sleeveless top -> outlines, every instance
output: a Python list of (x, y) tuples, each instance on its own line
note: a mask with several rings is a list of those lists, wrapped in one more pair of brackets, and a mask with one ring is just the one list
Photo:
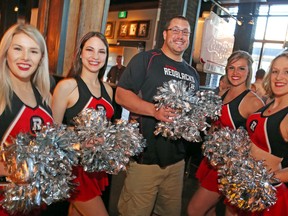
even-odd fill
[(63, 123), (67, 124), (68, 125), (73, 125), (73, 118), (83, 110), (87, 108), (93, 108), (97, 109), (99, 107), (103, 107), (106, 112), (107, 119), (111, 119), (114, 113), (114, 109), (113, 108), (111, 99), (108, 94), (105, 88), (103, 83), (100, 81), (101, 91), (101, 96), (98, 98), (93, 95), (85, 83), (81, 78), (82, 77), (78, 76), (76, 77), (75, 77), (78, 87), (79, 97), (78, 101), (71, 107), (66, 109), (64, 116)]
[(264, 116), (263, 113), (269, 106), (272, 102), (265, 106), (260, 109), (255, 113), (250, 115), (247, 121), (247, 130), (250, 138), (253, 143), (263, 150), (283, 159), (281, 163), (283, 168), (288, 167), (288, 154), (287, 156), (288, 148), (288, 143), (283, 138), (280, 131), (280, 123), (288, 113), (288, 107), (285, 108), (269, 116)]
[(53, 122), (52, 116), (52, 112), (50, 108), (46, 103), (42, 103), (42, 98), (40, 94), (37, 89), (33, 86), (34, 95), (36, 99), (37, 105), (33, 108), (23, 103), (17, 95), (14, 92), (12, 98), (12, 103), (11, 111), (7, 105), (4, 111), (0, 116), (0, 131), (1, 143), (11, 142), (11, 137), (16, 137), (20, 133), (30, 133), (31, 135), (35, 135), (35, 131), (40, 130), (42, 125)]
[[(114, 112), (111, 100), (103, 84), (100, 80), (101, 96), (98, 98), (92, 94), (87, 86), (80, 76), (76, 76), (75, 79), (77, 83), (78, 87), (79, 97), (78, 101), (70, 108), (66, 109), (63, 122), (69, 125), (73, 125), (73, 118), (83, 110), (86, 108), (92, 108), (103, 107), (106, 111), (106, 116), (109, 120), (113, 116)], [(93, 198), (102, 194), (102, 192), (109, 183), (107, 175), (104, 171), (100, 172), (95, 172), (89, 173), (85, 171), (82, 166), (74, 166), (73, 169), (73, 175), (77, 177), (71, 181), (77, 185), (71, 195), (70, 201), (81, 201), (81, 202), (90, 200)]]
[[(239, 109), (240, 104), (245, 96), (251, 91), (249, 90), (245, 90), (239, 95), (231, 101), (229, 103), (225, 104), (222, 105), (221, 115), (219, 119), (216, 123), (221, 125), (221, 127), (228, 127), (232, 129), (236, 129), (242, 126), (243, 127), (245, 128), (246, 124), (246, 118), (245, 118), (240, 114)], [(223, 101), (226, 96), (229, 90), (223, 94), (222, 99)]]

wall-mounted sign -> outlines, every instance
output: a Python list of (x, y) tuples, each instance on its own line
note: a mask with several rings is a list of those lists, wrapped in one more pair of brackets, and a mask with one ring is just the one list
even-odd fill
[(197, 47), (197, 50), (194, 54), (193, 60), (197, 63), (201, 63), (203, 72), (210, 73), (225, 74), (225, 68), (228, 58), (231, 54), (233, 50), (234, 42), (234, 35), (229, 30), (230, 26), (228, 24), (225, 20), (214, 13), (210, 12), (209, 16), (204, 20), (200, 23), (201, 31), (201, 35), (197, 35), (202, 39), (198, 41), (198, 45), (195, 46), (195, 51)]
[(119, 11), (118, 14), (118, 18), (120, 19), (127, 18), (128, 12), (126, 11)]

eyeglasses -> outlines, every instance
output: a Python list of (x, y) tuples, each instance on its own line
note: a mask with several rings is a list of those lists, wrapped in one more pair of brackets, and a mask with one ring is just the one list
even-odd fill
[(190, 32), (186, 29), (181, 30), (178, 28), (170, 28), (166, 30), (168, 31), (172, 31), (172, 35), (173, 34), (177, 35), (176, 34), (178, 35), (181, 31), (184, 36), (188, 36), (192, 33)]

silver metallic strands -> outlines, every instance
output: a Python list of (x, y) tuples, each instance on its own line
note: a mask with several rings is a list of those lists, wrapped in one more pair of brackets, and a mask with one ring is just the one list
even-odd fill
[(239, 158), (238, 160), (234, 160), (226, 164), (219, 168), (218, 172), (219, 176), (219, 190), (224, 194), (228, 201), (228, 202), (242, 210), (246, 210), (254, 212), (258, 211), (262, 211), (274, 205), (277, 199), (275, 186), (271, 185), (279, 180), (273, 178), (274, 174), (269, 172), (264, 165), (263, 161), (257, 161), (250, 157), (245, 158)]
[(223, 128), (218, 131), (214, 131), (214, 133), (206, 137), (206, 141), (202, 144), (203, 153), (208, 159), (213, 167), (217, 168), (218, 174), (219, 189), (225, 196), (228, 202), (233, 205), (242, 210), (253, 211), (261, 211), (268, 208), (276, 203), (276, 190), (272, 184), (278, 181), (274, 176), (274, 174), (269, 172), (264, 165), (263, 161), (257, 161), (250, 156), (250, 151), (251, 143), (247, 131), (242, 128), (234, 130), (227, 128)]
[(144, 150), (142, 149), (146, 146), (146, 142), (140, 133), (138, 128), (139, 124), (135, 122), (131, 122), (120, 120), (115, 124), (107, 123), (105, 112), (100, 110), (88, 109), (82, 111), (75, 119), (77, 132), (79, 136), (82, 147), (81, 165), (83, 165), (85, 171), (91, 172), (100, 171), (104, 171), (110, 174), (116, 174), (122, 170), (126, 170), (126, 166), (129, 161), (129, 157), (137, 155)]
[(28, 134), (19, 134), (12, 145), (5, 147), (1, 154), (9, 172), (11, 174), (8, 179), (11, 183), (7, 185), (4, 189), (5, 196), (1, 203), (4, 208), (11, 214), (21, 213), (28, 214), (33, 209), (38, 207), (45, 202), (48, 205), (54, 202), (65, 199), (70, 198), (70, 192), (73, 188), (70, 182), (74, 178), (72, 175), (72, 166), (78, 164), (79, 153), (77, 149), (79, 146), (76, 135), (73, 131), (68, 129), (63, 125), (46, 125), (41, 131), (36, 133), (35, 139)]
[(216, 119), (220, 116), (221, 112), (221, 106), (222, 102), (220, 96), (216, 95), (211, 91), (201, 91), (195, 92), (187, 86), (185, 81), (170, 80), (170, 81), (163, 84), (163, 87), (159, 87), (157, 94), (153, 97), (156, 102), (155, 106), (157, 110), (158, 109), (163, 106), (171, 107), (176, 110), (177, 116), (174, 121), (170, 123), (166, 122), (158, 122), (155, 130), (154, 135), (163, 134), (161, 135), (170, 139), (178, 139), (183, 138), (188, 141), (192, 141), (197, 142), (201, 141), (200, 131), (205, 131), (207, 127), (211, 127), (207, 122), (207, 118)]
[(229, 162), (235, 158), (247, 158), (250, 150), (250, 140), (247, 132), (245, 129), (241, 128), (234, 130), (232, 130), (226, 127), (212, 133), (212, 134), (205, 136), (205, 140), (202, 146), (203, 154), (205, 156), (208, 158), (212, 166), (217, 167), (225, 164)]

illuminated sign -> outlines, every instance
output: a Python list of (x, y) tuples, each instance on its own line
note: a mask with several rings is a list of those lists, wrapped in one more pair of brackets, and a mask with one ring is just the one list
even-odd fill
[(126, 11), (119, 11), (118, 14), (118, 18), (122, 19), (123, 18), (127, 18), (128, 12)]

